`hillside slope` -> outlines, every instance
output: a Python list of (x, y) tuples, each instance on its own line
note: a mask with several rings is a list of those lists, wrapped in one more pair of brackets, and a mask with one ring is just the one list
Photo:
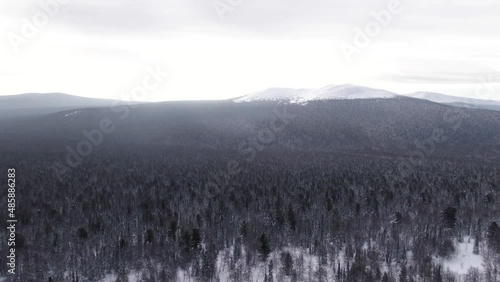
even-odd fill
[(500, 134), (500, 112), (458, 108), (406, 97), (399, 98), (311, 101), (305, 105), (276, 102), (254, 102), (246, 103), (218, 102), (171, 102), (116, 108), (90, 108), (73, 111), (65, 111), (31, 120), (13, 122), (0, 127), (3, 140), (14, 145), (24, 142), (28, 145), (33, 142), (74, 144), (86, 137), (81, 132), (98, 129), (101, 121), (109, 119), (116, 129), (105, 135), (106, 144), (139, 144), (201, 148), (243, 150), (253, 147), (268, 147), (298, 150), (349, 152), (364, 154), (388, 154), (393, 155), (410, 154), (416, 149), (425, 145), (435, 148), (436, 154), (453, 155), (459, 157), (485, 155), (498, 149)]

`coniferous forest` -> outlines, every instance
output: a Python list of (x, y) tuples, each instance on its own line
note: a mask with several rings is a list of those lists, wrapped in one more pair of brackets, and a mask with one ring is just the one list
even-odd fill
[[(411, 99), (390, 99), (311, 103), (307, 105), (209, 103), (171, 103), (133, 107), (126, 118), (108, 109), (83, 109), (69, 118), (66, 112), (31, 119), (6, 122), (1, 126), (1, 171), (16, 168), (18, 229), (16, 238), (17, 276), (12, 281), (296, 281), (500, 281), (500, 180), (497, 136), (500, 112), (457, 108)], [(70, 155), (67, 146), (78, 149), (78, 142), (85, 139), (82, 129), (97, 139), (96, 123), (107, 116), (117, 128), (93, 147), (90, 154)], [(1, 174), (1, 182), (6, 182), (7, 175)], [(1, 233), (0, 240), (6, 242), (5, 233)], [(7, 276), (2, 267), (0, 276)], [(3, 254), (0, 263), (6, 264)], [(7, 252), (2, 243), (2, 254)]]

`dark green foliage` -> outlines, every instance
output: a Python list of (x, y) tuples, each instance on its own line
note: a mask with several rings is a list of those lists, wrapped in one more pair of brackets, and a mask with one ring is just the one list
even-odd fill
[(397, 281), (402, 282), (408, 282), (408, 277), (407, 270), (405, 265), (403, 265), (399, 275), (399, 280)]
[(191, 239), (191, 235), (189, 231), (187, 230), (182, 230), (181, 233), (179, 245), (185, 252), (189, 252), (192, 246)]
[(288, 211), (287, 215), (289, 224), (292, 231), (295, 231), (297, 223), (296, 216), (291, 204), (289, 204), (288, 207)]
[(443, 282), (442, 273), (441, 265), (438, 265), (438, 266), (434, 268), (434, 272), (433, 281), (436, 282)]
[(283, 267), (283, 270), (286, 276), (291, 276), (293, 272), (293, 259), (290, 253), (288, 252), (282, 252), (281, 255), (281, 263)]
[(192, 230), (191, 241), (191, 247), (192, 249), (196, 249), (200, 248), (202, 240), (200, 232), (200, 230), (196, 228)]
[(78, 238), (83, 239), (87, 239), (88, 237), (88, 233), (86, 229), (82, 227), (80, 228), (78, 228), (76, 233), (77, 233)]
[(146, 244), (152, 244), (154, 241), (154, 234), (152, 229), (148, 229), (145, 233), (144, 238), (144, 240)]
[(455, 247), (452, 240), (450, 239), (445, 239), (439, 246), (438, 251), (438, 255), (441, 257), (446, 258), (450, 258), (455, 251)]
[(271, 249), (269, 244), (269, 240), (266, 234), (262, 234), (259, 238), (259, 252), (263, 261), (267, 260), (268, 257), (271, 252)]
[(176, 240), (177, 224), (177, 220), (172, 220), (169, 225), (168, 233), (168, 237), (172, 240), (174, 241)]
[(120, 239), (119, 244), (119, 248), (122, 249), (126, 248), (127, 247), (127, 243), (125, 239), (121, 238), (123, 239)]
[(500, 228), (496, 222), (492, 222), (488, 229), (487, 233), (489, 246), (491, 247), (491, 249), (497, 252), (500, 252)]
[(452, 229), (456, 227), (456, 217), (457, 209), (453, 207), (448, 207), (444, 209), (442, 213), (443, 224), (445, 228), (447, 228)]

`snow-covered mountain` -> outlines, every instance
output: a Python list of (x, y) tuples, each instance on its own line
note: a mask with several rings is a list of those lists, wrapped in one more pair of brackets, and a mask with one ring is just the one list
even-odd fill
[(360, 99), (385, 98), (392, 98), (398, 96), (398, 94), (384, 90), (365, 87), (347, 84), (342, 85), (331, 85), (316, 89), (303, 89), (281, 88), (271, 88), (261, 91), (249, 94), (234, 100), (236, 102), (268, 101), (285, 101), (293, 103), (300, 103), (317, 100), (337, 100)]
[(462, 107), (500, 110), (500, 101), (486, 100), (454, 96), (431, 92), (418, 92), (407, 94), (399, 94), (384, 90), (348, 84), (342, 85), (331, 85), (316, 89), (271, 88), (261, 91), (252, 93), (236, 99), (233, 101), (238, 102), (273, 101), (278, 101), (294, 103), (305, 103), (309, 101), (320, 100), (338, 100), (361, 99), (408, 97), (430, 101), (438, 103)]

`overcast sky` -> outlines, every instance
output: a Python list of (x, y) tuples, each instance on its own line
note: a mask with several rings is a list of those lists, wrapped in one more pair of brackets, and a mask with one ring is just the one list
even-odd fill
[(382, 88), (400, 93), (424, 90), (462, 96), (500, 100), (500, 1), (494, 0), (278, 0), (61, 0), (0, 1), (0, 95), (34, 92), (62, 92), (83, 96), (122, 99), (143, 84), (153, 70), (161, 73), (158, 86), (150, 80), (145, 100), (218, 99), (239, 96), (268, 87), (292, 87), (305, 88), (347, 83)]

